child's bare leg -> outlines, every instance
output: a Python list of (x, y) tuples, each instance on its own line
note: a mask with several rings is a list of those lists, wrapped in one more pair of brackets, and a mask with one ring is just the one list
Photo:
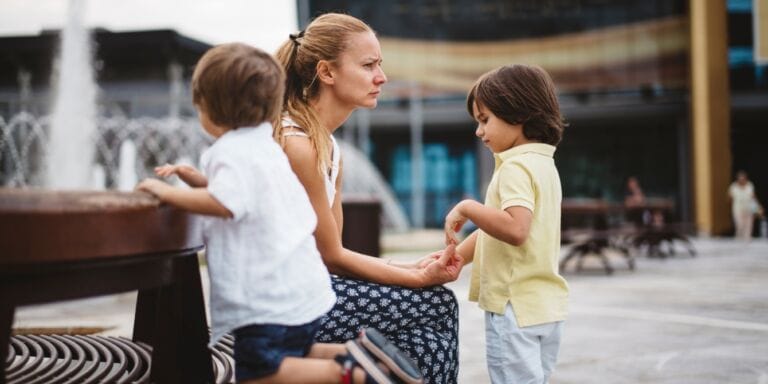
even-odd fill
[(334, 359), (338, 355), (344, 355), (348, 352), (344, 344), (336, 343), (314, 343), (311, 348), (307, 356), (311, 358), (326, 359)]
[[(336, 343), (317, 343), (313, 344), (307, 357), (319, 359), (328, 359), (332, 360), (339, 355), (345, 355), (349, 353), (344, 344)], [(353, 383), (363, 383), (365, 380), (365, 375), (364, 370), (359, 367), (353, 368)], [(385, 372), (387, 372), (386, 367), (378, 363), (380, 369)]]
[[(340, 383), (341, 378), (342, 368), (336, 361), (327, 359), (286, 357), (282, 362), (277, 372), (270, 376), (258, 379), (238, 382), (241, 384), (332, 384)], [(361, 368), (356, 368), (353, 372), (353, 383), (363, 383), (365, 380), (365, 373)]]

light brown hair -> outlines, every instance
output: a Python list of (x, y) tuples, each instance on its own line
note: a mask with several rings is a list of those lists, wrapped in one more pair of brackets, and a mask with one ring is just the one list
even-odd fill
[(284, 91), (284, 75), (280, 66), (270, 55), (259, 49), (242, 43), (230, 43), (216, 46), (208, 50), (198, 62), (192, 77), (192, 92), (194, 104), (203, 109), (214, 124), (232, 129), (273, 121), (279, 113)]
[(493, 70), (481, 76), (472, 87), (467, 96), (467, 108), (470, 115), (474, 118), (473, 105), (477, 104), (489, 109), (494, 115), (512, 125), (520, 124), (523, 126), (523, 134), (527, 139), (556, 146), (561, 140), (565, 124), (562, 118), (554, 84), (548, 73), (538, 66), (516, 65), (508, 65)]
[[(319, 83), (317, 79), (317, 63), (322, 60), (334, 63), (347, 48), (352, 34), (367, 32), (372, 32), (371, 28), (362, 21), (352, 16), (336, 13), (327, 13), (316, 18), (301, 32), (293, 34), (280, 47), (275, 55), (286, 73), (286, 90), (283, 100), (283, 112), (293, 119), (308, 136), (318, 155), (318, 171), (325, 173), (330, 163), (331, 143), (327, 128), (322, 126), (315, 111), (310, 105), (310, 100), (317, 96), (319, 91)], [(274, 139), (284, 145), (283, 129), (279, 116), (274, 122)]]

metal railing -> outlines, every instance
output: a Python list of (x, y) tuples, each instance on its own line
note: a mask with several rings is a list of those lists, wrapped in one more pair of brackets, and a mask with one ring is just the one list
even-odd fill
[[(152, 168), (159, 164), (170, 163), (185, 159), (192, 163), (196, 163), (202, 151), (211, 144), (212, 139), (204, 133), (196, 118), (130, 118), (118, 117), (97, 117), (97, 133), (93, 140), (96, 149), (94, 163), (103, 169), (105, 178), (104, 188), (110, 189), (116, 187), (120, 165), (120, 150), (129, 142), (136, 148), (136, 160), (133, 166), (138, 179), (152, 175)], [(47, 153), (50, 128), (50, 120), (48, 116), (37, 117), (25, 112), (13, 116), (8, 122), (0, 117), (0, 185), (11, 187), (40, 186), (44, 185), (45, 157)]]

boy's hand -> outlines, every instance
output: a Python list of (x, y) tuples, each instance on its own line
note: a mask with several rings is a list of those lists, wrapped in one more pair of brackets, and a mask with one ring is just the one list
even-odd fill
[(156, 175), (163, 177), (169, 177), (175, 174), (179, 174), (184, 172), (186, 170), (183, 168), (192, 168), (187, 165), (174, 165), (166, 163), (166, 164), (159, 166), (154, 169)]
[(445, 241), (446, 245), (457, 245), (458, 241), (456, 234), (463, 226), (466, 223), (467, 219), (461, 212), (462, 204), (464, 201), (460, 202), (446, 215), (444, 227), (445, 235)]
[(161, 177), (169, 177), (175, 174), (185, 183), (192, 187), (207, 187), (207, 178), (199, 171), (194, 167), (184, 164), (177, 165), (167, 164), (163, 164), (165, 165), (159, 166), (154, 169), (156, 174)]
[(143, 180), (136, 186), (135, 190), (147, 192), (157, 197), (162, 200), (163, 193), (169, 186), (168, 184), (162, 181), (157, 179), (148, 178)]

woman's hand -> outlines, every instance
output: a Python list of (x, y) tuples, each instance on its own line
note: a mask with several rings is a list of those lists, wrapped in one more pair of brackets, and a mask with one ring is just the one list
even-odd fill
[(441, 254), (437, 259), (425, 265), (422, 271), (424, 279), (424, 287), (438, 285), (453, 281), (457, 279), (463, 266), (463, 259), (455, 250), (456, 246), (452, 244), (447, 246), (445, 250), (440, 252)]
[(438, 260), (443, 254), (445, 250), (439, 250), (425, 256), (414, 263), (413, 268), (418, 269), (423, 269), (432, 263)]
[(415, 270), (424, 269), (428, 265), (441, 257), (444, 251), (440, 250), (434, 252), (419, 259), (414, 261), (401, 262), (390, 260), (386, 262), (386, 264), (397, 267), (405, 269), (411, 269)]
[(464, 224), (466, 223), (467, 219), (462, 212), (462, 207), (466, 200), (464, 200), (455, 205), (451, 211), (446, 215), (444, 227), (445, 235), (445, 241), (446, 245), (458, 245), (458, 240), (455, 234), (460, 231)]
[(387, 261), (386, 264), (397, 267), (401, 268), (406, 269), (418, 270), (423, 269), (428, 265), (437, 260), (442, 256), (444, 250), (439, 250), (427, 255), (420, 259), (413, 261), (403, 262), (399, 262), (391, 260)]

